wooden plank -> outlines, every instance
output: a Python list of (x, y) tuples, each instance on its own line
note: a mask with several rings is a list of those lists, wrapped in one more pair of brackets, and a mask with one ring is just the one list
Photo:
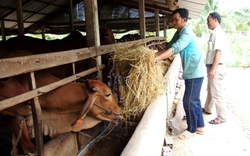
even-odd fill
[(17, 75), (34, 71), (44, 69), (51, 67), (53, 67), (65, 64), (70, 63), (81, 60), (85, 58), (89, 58), (94, 56), (96, 54), (92, 54), (90, 50), (86, 49), (81, 49), (77, 50), (73, 50), (69, 52), (69, 51), (58, 52), (46, 54), (31, 55), (29, 56), (20, 57), (4, 59), (0, 59), (0, 74), (1, 72), (0, 78), (8, 77)]
[[(0, 101), (0, 111), (7, 108), (23, 102), (38, 96), (42, 95), (42, 94), (50, 91), (68, 83), (80, 78), (97, 71), (98, 70), (96, 67), (79, 73), (72, 76), (66, 78), (53, 83), (46, 86), (41, 87), (28, 92), (2, 101)], [(102, 65), (97, 68), (102, 69), (105, 67), (105, 66), (106, 65)]]
[(0, 79), (3, 78), (17, 75), (34, 71), (44, 69), (61, 65), (75, 62), (93, 57), (98, 56), (112, 52), (113, 52), (122, 48), (129, 48), (135, 45), (141, 45), (150, 41), (156, 40), (154, 41), (156, 41), (160, 39), (163, 40), (166, 38), (150, 37), (152, 38), (148, 38), (140, 40), (132, 41), (124, 43), (113, 44), (109, 45), (93, 47), (88, 48), (84, 48), (73, 50), (58, 52), (42, 54), (28, 56), (13, 58), (4, 59), (0, 59)]

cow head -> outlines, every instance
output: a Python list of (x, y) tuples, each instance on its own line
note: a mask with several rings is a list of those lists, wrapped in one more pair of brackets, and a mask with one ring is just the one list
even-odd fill
[(85, 103), (83, 108), (78, 116), (76, 121), (71, 125), (74, 126), (79, 126), (82, 122), (82, 121), (87, 114), (90, 116), (96, 117), (98, 119), (112, 122), (116, 122), (120, 119), (122, 119), (121, 109), (118, 106), (117, 102), (116, 102), (111, 90), (110, 89), (107, 85), (99, 81), (95, 80), (86, 80), (84, 83), (84, 88), (87, 95), (87, 99)]
[[(10, 98), (15, 96), (26, 92), (25, 90), (19, 82), (16, 77), (10, 77), (12, 78), (2, 79), (0, 81), (0, 101)], [(28, 102), (24, 102), (20, 104), (18, 104), (16, 105), (5, 109), (0, 112), (1, 115), (5, 115), (16, 116), (23, 119), (24, 118), (31, 114), (31, 108)]]
[(101, 25), (100, 28), (100, 39), (101, 45), (103, 45), (114, 44), (115, 42), (115, 40), (114, 35), (111, 29), (112, 28), (106, 27), (108, 26)]

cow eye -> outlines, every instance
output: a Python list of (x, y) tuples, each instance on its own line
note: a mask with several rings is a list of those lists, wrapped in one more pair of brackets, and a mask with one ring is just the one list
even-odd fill
[(96, 92), (97, 90), (97, 88), (96, 87), (92, 87), (91, 90)]
[(110, 94), (106, 94), (106, 97), (108, 97), (112, 94), (108, 93)]

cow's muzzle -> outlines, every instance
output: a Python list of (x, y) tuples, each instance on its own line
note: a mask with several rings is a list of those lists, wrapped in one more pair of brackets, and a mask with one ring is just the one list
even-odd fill
[(93, 104), (106, 112), (106, 114), (110, 115), (114, 114), (112, 115), (115, 115), (115, 125), (118, 125), (119, 121), (122, 119), (123, 113), (118, 113), (114, 112), (111, 110), (105, 108), (101, 106), (96, 103)]

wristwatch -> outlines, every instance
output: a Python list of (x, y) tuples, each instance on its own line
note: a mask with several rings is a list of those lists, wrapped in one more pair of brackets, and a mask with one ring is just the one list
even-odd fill
[(158, 57), (156, 57), (155, 60), (156, 64), (159, 60)]

